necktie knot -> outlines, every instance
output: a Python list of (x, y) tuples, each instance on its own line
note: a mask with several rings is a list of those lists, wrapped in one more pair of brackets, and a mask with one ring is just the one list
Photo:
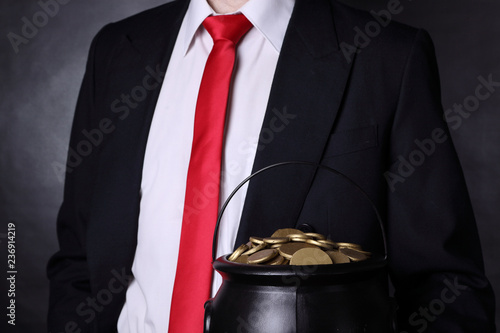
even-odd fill
[(211, 36), (214, 42), (221, 40), (227, 40), (231, 41), (236, 45), (244, 34), (252, 27), (252, 23), (242, 14), (237, 14), (235, 15), (229, 15), (209, 16), (204, 20), (203, 25), (208, 32)]

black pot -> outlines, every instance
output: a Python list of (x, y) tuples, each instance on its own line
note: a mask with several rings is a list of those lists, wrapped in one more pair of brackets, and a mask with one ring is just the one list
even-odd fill
[[(278, 266), (242, 264), (228, 261), (226, 255), (213, 262), (214, 269), (223, 277), (223, 282), (216, 296), (205, 303), (205, 333), (237, 333), (241, 332), (262, 333), (310, 333), (314, 332), (359, 333), (377, 333), (394, 332), (394, 305), (388, 292), (387, 255), (373, 254), (369, 260), (344, 264), (309, 266)], [(326, 169), (344, 178), (358, 188), (367, 198), (373, 207), (379, 220), (385, 249), (386, 245), (383, 225), (374, 205), (365, 193), (349, 179), (335, 170), (307, 162), (285, 162), (262, 169), (245, 180), (235, 189), (221, 209), (215, 232), (214, 241), (213, 258), (216, 250), (218, 228), (222, 213), (236, 191), (252, 177), (270, 168), (290, 164), (304, 164)]]

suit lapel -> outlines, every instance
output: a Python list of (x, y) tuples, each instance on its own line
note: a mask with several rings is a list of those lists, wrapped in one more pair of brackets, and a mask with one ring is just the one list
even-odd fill
[[(136, 22), (128, 25), (130, 31), (122, 35), (120, 42), (113, 52), (113, 57), (108, 60), (106, 85), (108, 101), (103, 102), (105, 106), (111, 105), (111, 110), (106, 110), (106, 117), (111, 119), (115, 128), (102, 145), (98, 174), (89, 227), (89, 260), (95, 271), (109, 271), (109, 267), (131, 267), (136, 247), (142, 172), (146, 144), (153, 115), (161, 88), (161, 83), (173, 50), (178, 32), (187, 8), (188, 1), (180, 0), (165, 5), (155, 10), (155, 16), (147, 22)], [(146, 91), (144, 98), (134, 99), (131, 104), (121, 103), (119, 108), (113, 109), (113, 102), (125, 95), (132, 95), (135, 88), (139, 91)], [(114, 253), (114, 256), (103, 256), (102, 253)]]
[[(351, 65), (347, 62), (339, 48), (339, 43), (331, 6), (327, 0), (297, 0), (287, 31), (276, 70), (260, 138), (259, 145), (253, 168), (254, 172), (271, 164), (284, 161), (306, 161), (319, 163), (342, 102), (345, 87), (349, 76)], [(255, 177), (250, 181), (237, 239), (236, 245), (247, 242), (249, 236), (269, 236), (275, 229), (295, 226), (314, 174), (314, 168), (294, 165), (278, 168)]]

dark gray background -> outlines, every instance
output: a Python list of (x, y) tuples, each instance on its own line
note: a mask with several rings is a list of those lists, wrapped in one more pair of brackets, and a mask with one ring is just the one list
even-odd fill
[[(50, 255), (56, 251), (55, 219), (62, 197), (62, 181), (51, 165), (55, 162), (64, 164), (73, 112), (91, 38), (104, 24), (165, 2), (160, 0), (67, 1), (59, 9), (26, 45), (20, 45), (18, 54), (14, 51), (7, 37), (9, 31), (21, 35), (22, 17), (30, 19), (42, 9), (36, 0), (2, 0), (0, 7), (0, 157), (0, 259), (1, 265), (0, 332), (43, 332), (47, 308), (48, 284), (45, 274), (45, 265)], [(473, 94), (478, 83), (477, 77), (492, 74), (495, 81), (500, 81), (500, 2), (491, 0), (412, 0), (401, 0), (404, 11), (393, 18), (397, 20), (427, 29), (434, 39), (443, 87), (443, 105), (445, 109)], [(500, 291), (500, 267), (498, 258), (500, 239), (498, 223), (500, 216), (500, 112), (500, 88), (452, 134), (462, 162), (474, 207), (483, 248), (487, 273), (494, 286), (498, 298)], [(6, 322), (6, 234), (8, 221), (16, 222), (17, 276), (16, 296), (17, 306), (16, 326), (4, 329)], [(342, 0), (355, 6), (369, 10), (386, 8), (388, 1), (370, 0)]]

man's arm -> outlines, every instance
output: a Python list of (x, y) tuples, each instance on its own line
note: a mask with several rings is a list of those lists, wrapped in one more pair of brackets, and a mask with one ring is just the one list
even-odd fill
[(400, 96), (391, 134), (391, 174), (386, 173), (389, 182), (388, 205), (388, 233), (391, 276), (396, 289), (396, 297), (400, 307), (398, 312), (399, 332), (426, 332), (481, 333), (494, 332), (494, 299), (492, 289), (485, 276), (479, 239), (473, 213), (461, 168), (446, 124), (443, 120), (438, 73), (432, 42), (426, 32), (419, 30), (410, 56), (407, 61), (405, 73), (401, 86)]
[(47, 272), (50, 283), (50, 295), (48, 319), (48, 330), (53, 333), (66, 332), (88, 332), (93, 322), (85, 322), (84, 318), (88, 321), (89, 316), (82, 312), (84, 308), (88, 306), (87, 299), (90, 295), (90, 278), (86, 255), (86, 228), (92, 195), (93, 174), (91, 170), (96, 162), (95, 153), (85, 156), (78, 155), (78, 144), (86, 140), (81, 131), (92, 127), (91, 120), (94, 107), (94, 93), (95, 51), (99, 34), (92, 43), (89, 54), (86, 70), (76, 108), (71, 134), (63, 201), (57, 220), (57, 230), (60, 249), (48, 262)]

